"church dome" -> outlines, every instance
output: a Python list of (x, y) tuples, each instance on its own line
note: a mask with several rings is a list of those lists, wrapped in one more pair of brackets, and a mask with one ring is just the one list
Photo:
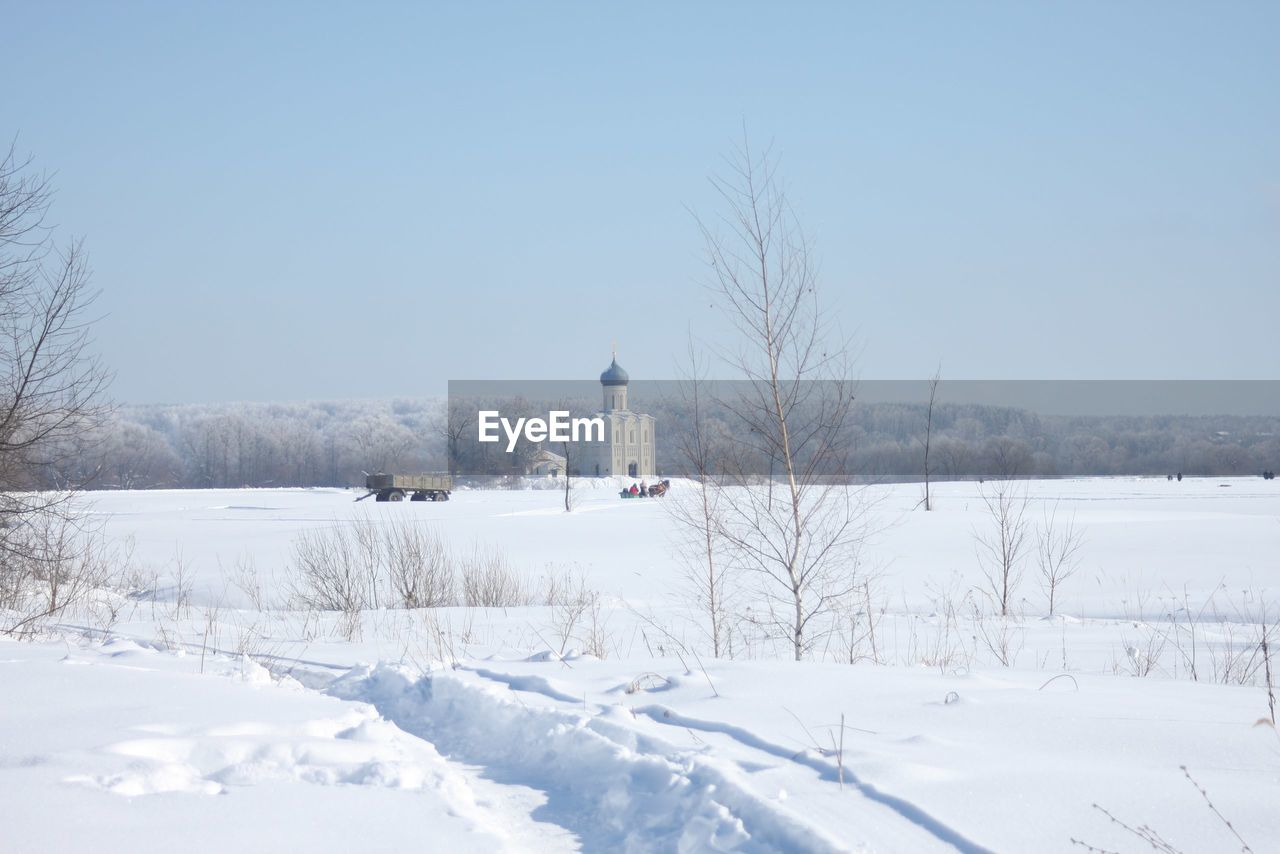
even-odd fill
[(601, 374), (600, 379), (601, 384), (605, 386), (612, 386), (627, 385), (629, 381), (629, 377), (626, 371), (618, 365), (615, 358), (609, 367)]

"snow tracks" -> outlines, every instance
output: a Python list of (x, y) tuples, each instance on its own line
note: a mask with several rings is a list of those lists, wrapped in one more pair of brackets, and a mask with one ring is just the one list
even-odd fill
[[(602, 707), (591, 715), (567, 696), (529, 683), (529, 677), (508, 678), (486, 671), (440, 671), (420, 677), (394, 664), (354, 670), (334, 683), (328, 691), (339, 698), (368, 702), (403, 730), (427, 740), (451, 760), (480, 768), (484, 777), (497, 783), (536, 789), (545, 795), (545, 804), (534, 811), (533, 819), (566, 828), (586, 851), (769, 852), (818, 852), (863, 850), (866, 845), (840, 840), (804, 819), (804, 802), (783, 803), (752, 790), (735, 763), (676, 748), (637, 725), (651, 719), (646, 709), (638, 720), (621, 707)], [(895, 850), (982, 850), (944, 828), (877, 797), (868, 789), (849, 793), (871, 804), (875, 822), (889, 822)], [(871, 832), (869, 838), (884, 840), (883, 833)]]

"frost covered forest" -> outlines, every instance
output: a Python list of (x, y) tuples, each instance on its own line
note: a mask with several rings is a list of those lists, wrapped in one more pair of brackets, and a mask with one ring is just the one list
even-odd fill
[[(42, 471), (42, 488), (84, 482), (97, 489), (349, 486), (362, 482), (363, 472), (444, 470), (450, 467), (446, 400), (438, 397), (417, 399), (123, 406), (90, 436), (78, 438), (78, 453), (56, 455)], [(944, 403), (934, 410), (932, 477), (939, 479), (991, 476), (1027, 477), (1184, 474), (1190, 476), (1252, 475), (1280, 463), (1280, 418), (1256, 416), (1070, 417), (1038, 415), (1022, 409)], [(927, 408), (922, 404), (856, 403), (846, 428), (855, 472), (888, 480), (914, 479), (921, 472)], [(474, 427), (456, 431), (454, 469), (493, 475), (509, 474), (529, 453), (498, 454), (477, 443)], [(666, 473), (680, 476), (677, 426), (688, 422), (677, 403), (637, 401), (636, 406), (658, 418), (658, 456)]]

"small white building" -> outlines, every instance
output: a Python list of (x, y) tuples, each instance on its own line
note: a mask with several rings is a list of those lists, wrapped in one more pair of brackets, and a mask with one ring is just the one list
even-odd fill
[(558, 477), (564, 475), (566, 468), (566, 458), (545, 449), (540, 449), (529, 464), (528, 475)]

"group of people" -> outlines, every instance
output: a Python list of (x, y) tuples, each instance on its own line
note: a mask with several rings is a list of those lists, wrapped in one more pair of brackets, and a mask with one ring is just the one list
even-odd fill
[(658, 497), (664, 495), (669, 487), (669, 480), (663, 480), (649, 487), (646, 482), (642, 480), (639, 484), (634, 483), (628, 488), (621, 489), (620, 496), (624, 498), (647, 497)]
[(629, 488), (622, 491), (622, 497), (648, 497), (648, 488), (645, 481), (641, 481), (639, 485), (633, 483)]

